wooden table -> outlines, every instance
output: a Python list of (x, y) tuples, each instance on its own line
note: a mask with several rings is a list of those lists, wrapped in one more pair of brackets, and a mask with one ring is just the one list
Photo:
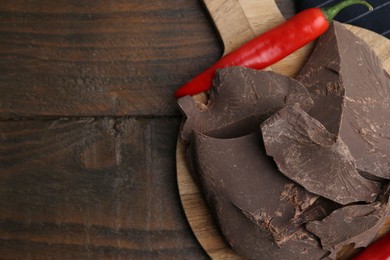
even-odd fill
[[(218, 59), (223, 52), (212, 24), (199, 0), (129, 1), (63, 0), (0, 0), (0, 259), (206, 259), (206, 255), (194, 237), (183, 212), (177, 188), (175, 161), (176, 140), (182, 117), (173, 98), (174, 90)], [(277, 2), (287, 17), (293, 14), (291, 1), (281, 0)]]

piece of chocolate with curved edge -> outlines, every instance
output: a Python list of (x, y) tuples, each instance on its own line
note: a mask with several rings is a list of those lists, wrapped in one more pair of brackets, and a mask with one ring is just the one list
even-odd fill
[(193, 98), (189, 96), (178, 99), (179, 106), (186, 117), (181, 134), (182, 139), (187, 143), (190, 139), (193, 130), (215, 137), (222, 138), (229, 138), (241, 136), (257, 131), (261, 122), (286, 105), (296, 103), (300, 103), (302, 108), (308, 110), (313, 106), (312, 101), (305, 87), (297, 81), (286, 76), (269, 71), (261, 71), (240, 67), (231, 67), (218, 70), (214, 79), (207, 106), (199, 106)]
[(368, 45), (338, 22), (334, 22), (327, 32), (320, 37), (312, 54), (296, 78), (306, 86), (314, 102), (314, 106), (308, 113), (318, 120), (332, 133), (339, 136), (348, 147), (352, 156), (355, 160), (357, 169), (365, 176), (373, 176), (390, 180), (390, 77), (383, 67), (378, 57)]
[(373, 241), (390, 212), (390, 208), (387, 202), (384, 204), (377, 202), (364, 205), (353, 205), (344, 207), (336, 210), (327, 217), (321, 221), (316, 221), (310, 222), (305, 226), (310, 232), (319, 237), (323, 248), (331, 251), (330, 258), (335, 258), (338, 252), (343, 246), (353, 244), (356, 248), (369, 246), (368, 245)]
[(290, 106), (282, 109), (274, 115), (262, 123), (261, 128), (266, 151), (269, 156), (272, 156), (279, 169), (283, 174), (301, 185), (308, 191), (324, 197), (344, 205), (350, 203), (363, 201), (368, 202), (373, 202), (380, 191), (380, 184), (364, 178), (356, 171), (354, 161), (347, 147), (341, 140), (331, 133), (319, 122), (297, 106)]
[[(266, 156), (260, 132), (248, 135), (229, 139), (218, 139), (195, 132), (189, 148), (192, 155), (189, 159), (197, 173), (198, 183), (207, 202), (220, 227), (225, 238), (235, 251), (247, 259), (305, 259), (309, 256), (318, 259), (327, 254), (320, 246), (316, 238), (302, 228), (302, 220), (307, 218), (312, 220), (321, 219), (330, 213), (322, 207), (308, 211), (315, 203), (319, 197), (308, 192), (281, 174), (272, 159)], [(301, 215), (307, 213), (307, 217)]]

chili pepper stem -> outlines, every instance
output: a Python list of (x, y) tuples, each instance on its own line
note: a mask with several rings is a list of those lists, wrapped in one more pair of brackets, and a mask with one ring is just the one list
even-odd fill
[(361, 0), (345, 0), (333, 6), (323, 8), (321, 9), (325, 16), (329, 22), (329, 23), (333, 21), (334, 17), (343, 9), (348, 6), (356, 4), (358, 4), (365, 5), (371, 12), (373, 9), (373, 8), (368, 2)]

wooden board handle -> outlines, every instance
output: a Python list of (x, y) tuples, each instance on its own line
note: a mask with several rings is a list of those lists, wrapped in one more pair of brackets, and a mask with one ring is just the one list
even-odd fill
[(222, 0), (204, 0), (205, 5), (216, 27), (221, 38), (224, 49), (224, 55), (230, 52), (238, 47), (248, 40), (253, 38), (255, 35), (244, 12), (243, 11), (238, 0), (232, 0), (228, 1)]
[(278, 24), (285, 21), (277, 6), (273, 0), (248, 0), (244, 1), (236, 0), (204, 0), (205, 5), (218, 31), (223, 43), (224, 49), (224, 55), (230, 52), (249, 40)]
[[(250, 40), (264, 32), (282, 23), (286, 20), (281, 13), (274, 0), (203, 0), (206, 7), (215, 25), (222, 40), (224, 49), (224, 55), (239, 47), (244, 43)], [(296, 76), (299, 66), (295, 66), (296, 62), (301, 66), (311, 51), (313, 45), (310, 44), (290, 55), (281, 61), (271, 66), (272, 70), (288, 76)]]

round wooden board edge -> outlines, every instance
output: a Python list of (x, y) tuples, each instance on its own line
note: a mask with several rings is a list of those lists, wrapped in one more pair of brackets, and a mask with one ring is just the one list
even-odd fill
[(198, 188), (191, 175), (186, 162), (186, 150), (185, 145), (182, 141), (179, 134), (177, 142), (176, 157), (177, 179), (180, 199), (188, 222), (196, 238), (202, 247), (212, 259), (241, 259), (235, 252), (231, 250), (222, 237), (206, 203), (201, 192)]
[[(192, 178), (187, 165), (185, 157), (185, 146), (180, 137), (181, 127), (180, 129), (177, 142), (176, 157), (177, 179), (179, 195), (187, 220), (197, 240), (209, 256), (213, 259), (243, 259), (230, 248), (221, 235), (219, 230), (200, 191)], [(374, 32), (355, 26), (344, 24), (344, 26), (371, 46), (374, 51), (380, 58), (386, 71), (390, 74), (390, 40)], [(378, 236), (390, 231), (390, 217), (383, 226)]]

